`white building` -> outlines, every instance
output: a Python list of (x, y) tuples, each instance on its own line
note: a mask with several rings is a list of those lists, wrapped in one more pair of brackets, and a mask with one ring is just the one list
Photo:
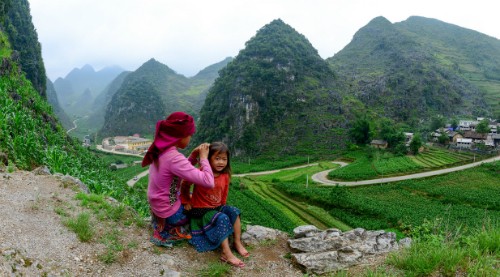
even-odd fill
[(464, 148), (471, 149), (472, 145), (472, 139), (464, 138), (457, 138), (457, 147), (462, 148)]

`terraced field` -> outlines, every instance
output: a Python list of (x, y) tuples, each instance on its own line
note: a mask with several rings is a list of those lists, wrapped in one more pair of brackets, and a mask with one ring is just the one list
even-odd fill
[(416, 156), (409, 157), (416, 163), (425, 168), (435, 168), (449, 166), (454, 166), (471, 162), (474, 160), (474, 155), (470, 153), (466, 152), (451, 152), (435, 148), (430, 148)]
[(297, 169), (284, 171), (267, 175), (257, 176), (249, 176), (239, 179), (250, 191), (266, 202), (277, 208), (287, 217), (292, 221), (295, 226), (306, 225), (314, 225), (321, 229), (325, 229), (334, 227), (344, 231), (352, 228), (332, 217), (328, 212), (321, 208), (293, 199), (276, 189), (273, 182), (279, 181), (280, 182), (284, 180), (294, 182), (305, 183), (306, 174), (312, 174), (328, 168), (332, 168), (336, 166), (330, 163), (322, 166), (312, 166), (306, 169)]
[(351, 154), (354, 162), (349, 165), (338, 170), (331, 171), (329, 174), (329, 179), (339, 181), (356, 181), (381, 178), (386, 177), (404, 175), (443, 168), (461, 165), (472, 162), (477, 158), (483, 158), (467, 152), (453, 152), (442, 149), (430, 147), (423, 152), (415, 156), (405, 156), (401, 157), (391, 156), (386, 152), (382, 152), (370, 158), (364, 153), (355, 153)]

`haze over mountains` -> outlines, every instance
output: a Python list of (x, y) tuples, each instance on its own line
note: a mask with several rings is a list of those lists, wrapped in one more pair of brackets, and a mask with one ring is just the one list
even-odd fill
[[(178, 74), (166, 65), (152, 59), (133, 72), (115, 72), (115, 80), (101, 83), (101, 91), (78, 84), (85, 72), (91, 72), (89, 65), (54, 83), (62, 106), (84, 107), (89, 117), (88, 122), (100, 137), (112, 135), (153, 134), (156, 121), (177, 110), (187, 111), (200, 120), (196, 139), (208, 141), (225, 140), (237, 154), (289, 154), (332, 150), (344, 147), (346, 140), (346, 132), (356, 118), (367, 114), (376, 120), (386, 118), (415, 130), (434, 116), (441, 115), (447, 118), (485, 116), (500, 118), (500, 41), (481, 33), (437, 20), (414, 16), (402, 22), (393, 24), (383, 17), (377, 17), (357, 32), (350, 43), (333, 57), (324, 60), (306, 38), (284, 22), (278, 19), (261, 28), (234, 59), (229, 58), (206, 68), (190, 79)], [(59, 88), (68, 90), (68, 95), (60, 97)]]

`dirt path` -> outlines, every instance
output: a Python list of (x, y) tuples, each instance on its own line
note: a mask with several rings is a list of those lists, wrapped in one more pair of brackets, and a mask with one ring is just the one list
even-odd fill
[(327, 175), (332, 170), (328, 170), (317, 173), (312, 176), (312, 180), (327, 185), (356, 186), (365, 185), (376, 184), (400, 181), (404, 180), (422, 178), (432, 176), (439, 175), (462, 170), (474, 167), (482, 164), (496, 161), (500, 160), (500, 156), (492, 158), (473, 163), (451, 168), (413, 174), (401, 176), (383, 178), (377, 179), (357, 181), (351, 182), (335, 181), (327, 179)]
[[(84, 207), (75, 197), (78, 187), (66, 185), (53, 175), (36, 175), (32, 172), (16, 171), (11, 173), (0, 172), (0, 276), (200, 276), (202, 271), (207, 272), (210, 265), (221, 264), (219, 251), (199, 253), (186, 242), (172, 248), (157, 247), (149, 242), (150, 231), (148, 226), (140, 227), (110, 220), (95, 215), (95, 211)], [(303, 276), (299, 269), (291, 265), (291, 260), (284, 257), (290, 251), (284, 238), (270, 243), (249, 247), (251, 257), (245, 260), (247, 266), (242, 269), (230, 269), (230, 276), (242, 276), (246, 277), (261, 276)], [(91, 214), (91, 224), (94, 235), (89, 242), (81, 242), (73, 231), (69, 230), (63, 223), (66, 218), (73, 218), (82, 213)], [(109, 247), (110, 241), (114, 241), (114, 245), (121, 245), (122, 249)], [(116, 201), (106, 200), (112, 205), (116, 205)], [(110, 261), (110, 254), (114, 255), (115, 259)]]

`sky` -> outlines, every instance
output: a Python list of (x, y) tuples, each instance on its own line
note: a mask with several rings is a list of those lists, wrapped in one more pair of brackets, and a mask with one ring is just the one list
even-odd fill
[(152, 57), (185, 77), (192, 77), (201, 70), (230, 56), (236, 57), (258, 30), (275, 19), (279, 18), (305, 36), (317, 50), (322, 59), (332, 57), (349, 43), (356, 32), (376, 17), (382, 16), (394, 23), (403, 21), (412, 16), (421, 16), (436, 19), (476, 31), (500, 39), (500, 3), (496, 0), (410, 0), (222, 0), (29, 0), (32, 18), (42, 47), (42, 53), (48, 77), (53, 81), (59, 77), (64, 77), (73, 69), (89, 64), (96, 70), (109, 66), (119, 66), (126, 70), (134, 71)]

